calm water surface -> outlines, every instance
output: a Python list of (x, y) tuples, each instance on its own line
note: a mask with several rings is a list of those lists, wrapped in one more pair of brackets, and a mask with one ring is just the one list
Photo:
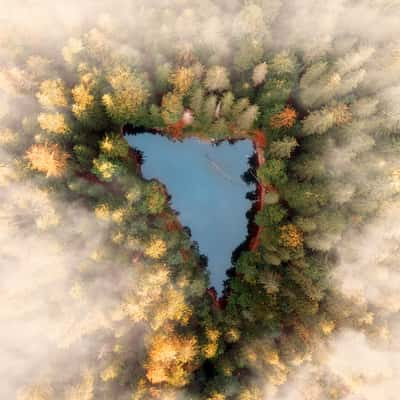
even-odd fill
[(172, 141), (164, 136), (147, 133), (126, 136), (129, 145), (142, 152), (144, 161), (142, 168), (143, 176), (147, 179), (155, 178), (165, 184), (171, 197), (172, 206), (179, 214), (179, 218), (182, 224), (189, 227), (192, 233), (192, 239), (198, 242), (200, 252), (208, 257), (211, 284), (221, 295), (226, 270), (230, 268), (232, 252), (245, 240), (247, 233), (247, 222), (246, 213), (251, 207), (251, 201), (246, 198), (246, 193), (255, 189), (253, 184), (247, 185), (240, 176), (248, 169), (248, 158), (253, 154), (253, 147), (251, 141), (247, 140), (236, 141), (234, 145), (226, 142), (216, 145), (201, 142), (194, 138), (186, 139), (182, 142)]

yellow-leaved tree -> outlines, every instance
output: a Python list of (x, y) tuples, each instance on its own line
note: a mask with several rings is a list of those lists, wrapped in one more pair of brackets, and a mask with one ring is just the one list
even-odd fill
[(350, 109), (348, 105), (339, 103), (339, 104), (333, 106), (327, 107), (323, 107), (322, 109), (311, 112), (303, 121), (303, 131), (305, 135), (322, 134), (326, 132), (330, 129), (335, 126), (340, 126), (349, 123), (352, 119), (352, 114)]
[(280, 229), (280, 238), (284, 246), (292, 248), (300, 247), (303, 243), (303, 234), (301, 230), (293, 224), (289, 224), (282, 226)]
[(168, 284), (161, 293), (162, 297), (160, 298), (159, 305), (155, 304), (151, 325), (153, 329), (158, 329), (169, 320), (176, 321), (183, 325), (187, 325), (192, 314), (192, 309), (187, 303), (183, 292), (174, 288), (172, 284)]
[(126, 140), (119, 134), (115, 133), (110, 133), (112, 134), (107, 134), (104, 138), (100, 143), (100, 150), (104, 153), (109, 157), (127, 157), (129, 150), (129, 146)]
[(218, 340), (221, 334), (219, 330), (215, 328), (208, 327), (207, 329), (206, 327), (206, 336), (208, 340), (208, 343), (203, 346), (202, 349), (203, 355), (207, 358), (212, 358), (216, 356), (218, 348)]
[(165, 124), (169, 125), (176, 123), (181, 120), (184, 111), (184, 107), (182, 101), (182, 96), (178, 93), (167, 92), (162, 99), (161, 111), (161, 115)]
[(145, 254), (149, 257), (150, 257), (154, 259), (158, 259), (162, 257), (166, 252), (167, 251), (167, 247), (165, 241), (161, 239), (157, 238), (152, 238), (149, 244), (145, 250)]
[(132, 69), (122, 65), (117, 67), (116, 67), (108, 74), (107, 79), (111, 89), (110, 93), (104, 94), (102, 100), (108, 114), (116, 123), (121, 124), (134, 121), (142, 105), (144, 105), (148, 98), (149, 94), (148, 90), (143, 79), (138, 76)]
[(70, 129), (65, 118), (64, 114), (60, 113), (40, 113), (38, 117), (38, 121), (41, 128), (46, 131), (50, 133), (54, 133), (59, 135), (63, 135), (69, 132)]
[(107, 124), (107, 120), (104, 114), (104, 106), (102, 102), (101, 92), (102, 84), (102, 78), (98, 71), (95, 67), (94, 69), (84, 73), (81, 75), (79, 84), (73, 87), (71, 93), (72, 91), (73, 104), (71, 108), (73, 113), (77, 120), (86, 125), (95, 127), (99, 129)]
[(94, 102), (94, 97), (91, 92), (91, 88), (89, 84), (81, 83), (75, 86), (72, 90), (72, 94), (74, 102), (72, 106), (72, 111), (78, 119), (83, 119), (83, 118), (93, 106)]
[(68, 107), (68, 99), (67, 99), (65, 86), (61, 79), (57, 79), (55, 80), (46, 80), (41, 83), (39, 92), (36, 95), (39, 102), (44, 108), (64, 107)]
[(148, 354), (148, 360), (145, 366), (146, 370), (146, 375), (149, 381), (154, 384), (167, 383), (176, 387), (181, 387), (188, 383), (190, 373), (194, 367), (193, 361), (197, 355), (197, 341), (195, 337), (183, 337), (171, 332), (168, 334), (158, 334), (152, 340)]
[(31, 169), (36, 170), (40, 172), (45, 173), (47, 177), (59, 177), (63, 176), (66, 171), (68, 162), (69, 154), (63, 151), (58, 144), (53, 144), (45, 143), (43, 144), (37, 144), (33, 145), (27, 150), (26, 154), (26, 158), (29, 162)]
[(193, 82), (195, 77), (195, 73), (191, 68), (183, 67), (179, 67), (170, 77), (169, 81), (174, 87), (175, 92), (181, 95), (185, 95), (190, 88)]
[(152, 265), (147, 265), (145, 269), (141, 271), (139, 280), (135, 282), (135, 287), (128, 291), (124, 297), (122, 304), (115, 311), (115, 318), (127, 317), (133, 321), (147, 321), (153, 330), (157, 330), (166, 324), (173, 322), (178, 323), (183, 326), (188, 325), (193, 312), (185, 297), (185, 293), (177, 288), (171, 280), (169, 268), (164, 264), (160, 263), (156, 263)]

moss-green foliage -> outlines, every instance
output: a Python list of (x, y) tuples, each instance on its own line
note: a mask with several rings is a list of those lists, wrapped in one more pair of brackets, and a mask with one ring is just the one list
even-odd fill
[(269, 155), (273, 158), (287, 159), (290, 158), (293, 152), (298, 145), (297, 141), (294, 137), (290, 137), (284, 136), (283, 138), (272, 141), (268, 147), (267, 151)]
[(123, 175), (126, 171), (126, 169), (123, 164), (117, 161), (111, 159), (104, 155), (100, 155), (99, 157), (93, 160), (93, 165), (92, 172), (101, 180), (105, 182), (110, 182), (114, 179), (118, 177)]
[(151, 183), (145, 188), (144, 198), (144, 202), (147, 212), (152, 215), (161, 213), (164, 208), (166, 204), (166, 195), (164, 190), (159, 184), (155, 183)]
[(161, 108), (161, 114), (163, 121), (166, 125), (173, 124), (177, 122), (181, 119), (184, 109), (182, 102), (182, 97), (178, 94), (170, 92), (163, 96)]
[(78, 163), (84, 168), (89, 168), (91, 164), (93, 157), (95, 153), (94, 153), (93, 149), (85, 145), (81, 144), (77, 144), (73, 146), (73, 152), (75, 156)]
[(284, 161), (277, 159), (271, 159), (266, 161), (266, 163), (260, 167), (257, 171), (258, 176), (264, 184), (272, 184), (279, 187), (287, 182), (286, 165)]
[(114, 133), (112, 134), (107, 134), (100, 143), (100, 150), (107, 156), (111, 158), (122, 158), (128, 156), (129, 146), (126, 140), (119, 134)]
[(287, 210), (279, 204), (273, 204), (275, 205), (264, 206), (261, 211), (258, 212), (256, 216), (255, 221), (259, 226), (275, 226), (279, 224), (287, 215)]

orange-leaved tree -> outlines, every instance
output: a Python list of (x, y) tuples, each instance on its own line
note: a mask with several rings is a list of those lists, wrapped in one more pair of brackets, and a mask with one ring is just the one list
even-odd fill
[(278, 113), (273, 115), (270, 119), (270, 126), (275, 129), (284, 128), (291, 128), (294, 124), (296, 120), (297, 116), (297, 113), (295, 109), (290, 106), (286, 106), (282, 111)]

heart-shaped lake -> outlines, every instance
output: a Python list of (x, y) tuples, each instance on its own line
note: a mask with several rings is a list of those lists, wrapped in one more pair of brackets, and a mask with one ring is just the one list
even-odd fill
[(125, 136), (129, 145), (143, 154), (142, 175), (147, 179), (156, 179), (165, 184), (171, 197), (171, 204), (174, 210), (178, 212), (180, 221), (184, 225), (190, 228), (193, 240), (197, 241), (201, 253), (207, 256), (211, 285), (221, 294), (226, 276), (226, 270), (230, 268), (232, 253), (246, 238), (248, 220), (245, 213), (251, 208), (251, 202), (246, 196), (247, 192), (255, 190), (255, 185), (246, 183), (241, 177), (249, 168), (249, 158), (253, 153), (253, 146), (251, 140), (241, 140), (231, 143), (224, 141), (217, 145), (200, 141), (194, 138), (189, 138), (182, 141), (173, 141), (162, 135), (146, 133)]

